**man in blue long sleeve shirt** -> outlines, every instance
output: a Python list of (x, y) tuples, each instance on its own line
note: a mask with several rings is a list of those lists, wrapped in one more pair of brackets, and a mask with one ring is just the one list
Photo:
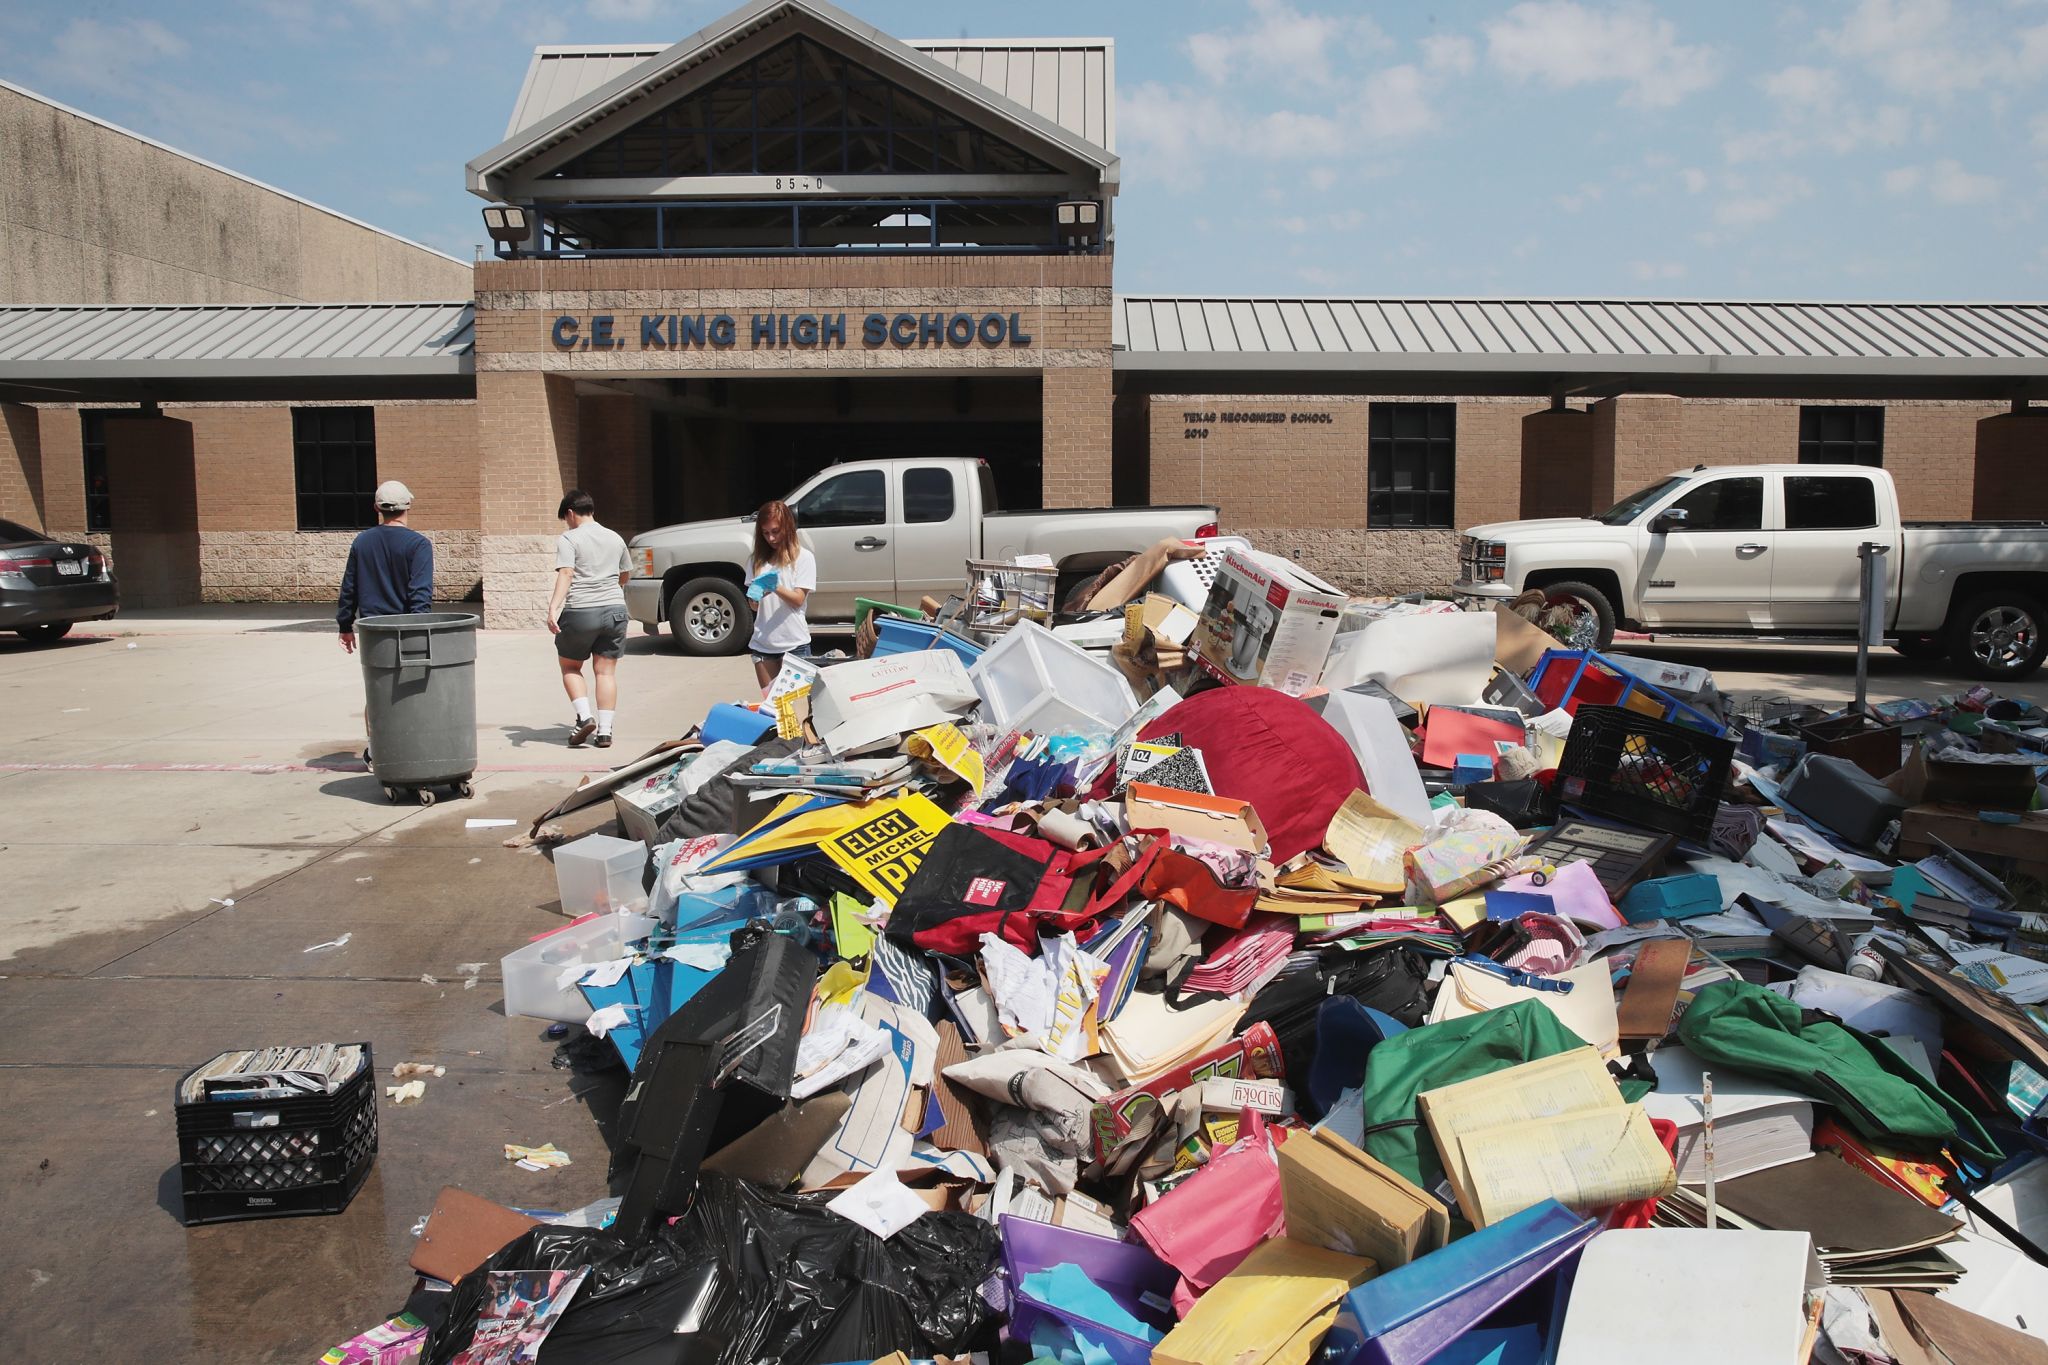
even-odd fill
[(351, 654), (355, 649), (354, 622), (363, 617), (430, 612), (434, 571), (431, 541), (405, 524), (414, 497), (403, 483), (393, 480), (382, 483), (373, 495), (381, 523), (360, 533), (352, 543), (341, 585), (336, 616), (341, 647)]

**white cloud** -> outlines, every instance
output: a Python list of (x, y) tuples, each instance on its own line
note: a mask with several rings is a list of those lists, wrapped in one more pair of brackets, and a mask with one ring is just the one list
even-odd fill
[(1629, 269), (1635, 279), (1642, 282), (1665, 281), (1682, 279), (1688, 274), (1687, 267), (1679, 262), (1654, 262), (1638, 260), (1630, 263)]
[(231, 98), (211, 72), (187, 62), (192, 44), (154, 19), (97, 20), (73, 19), (52, 41), (47, 62), (32, 78), (54, 90), (70, 86), (108, 104), (129, 105), (142, 112), (150, 131), (174, 144), (210, 155), (247, 151), (268, 143), (281, 143), (298, 151), (328, 146), (340, 141), (336, 130), (309, 124), (281, 110), (278, 87), (243, 86), (247, 101)]
[(2031, 125), (2032, 142), (2037, 146), (2048, 150), (2048, 113), (2044, 113), (2035, 117)]
[(1425, 36), (1420, 42), (1425, 64), (1430, 70), (1458, 74), (1470, 73), (1476, 62), (1476, 46), (1470, 38), (1462, 35), (1441, 34)]
[(1982, 203), (1997, 197), (2001, 190), (2001, 182), (1994, 176), (1972, 172), (1953, 159), (1943, 158), (1926, 167), (1904, 166), (1887, 171), (1882, 180), (1887, 193), (1896, 195), (1912, 193), (1924, 187), (1929, 197), (1939, 203), (1955, 205)]
[(1413, 65), (1401, 64), (1381, 71), (1367, 82), (1355, 110), (1355, 127), (1369, 139), (1388, 141), (1410, 138), (1436, 127), (1437, 119), (1428, 99), (1428, 84), (1423, 72)]
[(1588, 182), (1581, 185), (1577, 191), (1553, 196), (1553, 202), (1562, 210), (1569, 213), (1577, 213), (1589, 204), (1599, 200), (1605, 195), (1603, 187), (1595, 183)]
[(614, 21), (640, 21), (654, 18), (664, 7), (664, 0), (586, 0), (586, 9), (593, 18)]
[(1318, 166), (1310, 170), (1308, 180), (1311, 187), (1320, 192), (1327, 192), (1338, 184), (1341, 177), (1335, 168), (1327, 166)]
[(1793, 203), (1812, 194), (1812, 184), (1801, 176), (1778, 176), (1765, 186), (1752, 187), (1739, 178), (1731, 177), (1731, 195), (1716, 205), (1714, 214), (1716, 222), (1731, 229), (1753, 227), (1774, 219)]
[(1835, 70), (1807, 65), (1793, 65), (1763, 76), (1759, 81), (1766, 94), (1775, 100), (1788, 105), (1831, 106), (1841, 97), (1842, 85), (1839, 74)]
[(1958, 15), (1950, 0), (1859, 0), (1838, 28), (1821, 32), (1822, 41), (1843, 57), (1861, 64), (1882, 82), (1908, 97), (1945, 97), (1987, 85), (2012, 83), (2048, 75), (2048, 23), (2012, 31), (1999, 23), (1997, 14), (1975, 5)]
[(1535, 80), (1557, 90), (1610, 81), (1624, 84), (1623, 103), (1644, 108), (1669, 107), (1713, 84), (1719, 76), (1719, 57), (1711, 47), (1679, 43), (1676, 26), (1642, 3), (1624, 3), (1602, 10), (1571, 0), (1525, 0), (1485, 27), (1489, 60), (1504, 73), (1519, 80)]
[(1697, 195), (1706, 189), (1710, 179), (1703, 170), (1696, 168), (1686, 168), (1681, 173), (1682, 180), (1688, 193)]
[(1326, 289), (1334, 289), (1342, 283), (1342, 278), (1335, 272), (1324, 267), (1307, 266), (1296, 268), (1295, 275), (1307, 284)]
[(1776, 121), (1771, 127), (1743, 130), (1724, 139), (1722, 152), (1730, 164), (1788, 159), (1820, 151), (1840, 155), (1867, 149), (1898, 146), (1907, 140), (1913, 125), (1909, 109), (1893, 103), (1867, 111), (1846, 97), (1846, 83), (1838, 69), (1797, 64), (1764, 74), (1755, 82), (1769, 100)]
[(1340, 79), (1335, 60), (1367, 54), (1387, 47), (1386, 35), (1369, 18), (1305, 13), (1282, 0), (1252, 0), (1250, 23), (1233, 30), (1196, 33), (1185, 39), (1186, 52), (1197, 70), (1216, 85), (1244, 75), (1273, 75), (1329, 86)]

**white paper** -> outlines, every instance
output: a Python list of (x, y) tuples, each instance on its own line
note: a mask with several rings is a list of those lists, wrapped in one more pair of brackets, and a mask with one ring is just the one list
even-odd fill
[(567, 980), (558, 980), (558, 987), (566, 989), (571, 983), (603, 988), (615, 985), (637, 959), (631, 955), (595, 964), (582, 964), (564, 973)]
[(465, 823), (465, 829), (473, 829), (503, 827), (507, 827), (517, 824), (516, 820), (509, 818), (468, 818)]
[(1358, 757), (1365, 779), (1365, 790), (1382, 805), (1423, 830), (1428, 828), (1431, 818), (1431, 806), (1404, 731), (1390, 703), (1385, 698), (1343, 691), (1330, 693), (1323, 717), (1337, 730)]
[(1441, 612), (1383, 617), (1366, 624), (1344, 650), (1325, 667), (1322, 683), (1334, 691), (1368, 681), (1378, 682), (1404, 701), (1465, 706), (1478, 701), (1493, 672), (1499, 630), (1492, 613)]
[(1053, 1015), (1055, 991), (1054, 975), (1042, 959), (1034, 959), (995, 934), (983, 932), (981, 954), (989, 990), (996, 1003), (1001, 1024), (1016, 1033), (1043, 1037)]
[(835, 665), (821, 670), (812, 688), (812, 722), (825, 746), (836, 756), (845, 756), (933, 724), (953, 720), (980, 700), (958, 656), (947, 650), (926, 650)]
[(611, 1029), (621, 1026), (628, 1022), (629, 1009), (624, 1003), (611, 1003), (593, 1012), (585, 1022), (585, 1027), (594, 1037), (601, 1038), (606, 1036)]
[[(1792, 911), (1830, 919), (1873, 919), (1869, 911), (1854, 903), (1824, 898), (1802, 889), (1766, 868), (1715, 857), (1694, 857), (1689, 860), (1692, 870), (1714, 876), (1719, 884), (1723, 909), (1735, 906), (1738, 896), (1746, 894)], [(1765, 926), (1757, 932), (1769, 933)], [(1766, 846), (1763, 840), (1757, 847)]]
[(659, 956), (698, 970), (715, 972), (721, 970), (731, 958), (732, 950), (728, 943), (711, 944), (675, 944), (664, 950)]
[(791, 1094), (796, 1100), (809, 1097), (879, 1061), (890, 1050), (887, 1033), (862, 1018), (850, 1005), (833, 1005), (821, 1010), (799, 1042)]
[(1859, 873), (1882, 873), (1889, 877), (1892, 865), (1837, 848), (1815, 832), (1798, 823), (1774, 816), (1765, 822), (1770, 833), (1800, 854), (1821, 864), (1837, 863), (1851, 871)]
[(1944, 1031), (1940, 1012), (1920, 993), (1875, 982), (1813, 965), (1803, 966), (1785, 994), (1803, 1009), (1821, 1010), (1840, 1019), (1844, 1024), (1864, 1032), (1911, 1037), (1924, 1044), (1932, 1055), (1940, 1055)]
[(902, 1185), (894, 1169), (881, 1169), (873, 1172), (829, 1201), (826, 1206), (832, 1212), (856, 1223), (886, 1240), (930, 1211), (920, 1198)]

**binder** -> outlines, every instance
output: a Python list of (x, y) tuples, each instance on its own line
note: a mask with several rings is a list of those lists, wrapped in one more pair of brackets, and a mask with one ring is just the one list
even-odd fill
[(1580, 1217), (1551, 1199), (1380, 1276), (1348, 1292), (1340, 1306), (1338, 1316), (1324, 1342), (1328, 1365), (1420, 1365), (1517, 1294), (1572, 1260), (1599, 1229), (1598, 1220)]

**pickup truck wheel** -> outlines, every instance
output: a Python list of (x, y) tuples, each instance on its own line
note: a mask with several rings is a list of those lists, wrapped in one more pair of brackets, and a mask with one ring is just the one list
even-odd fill
[(1540, 589), (1548, 602), (1554, 603), (1564, 599), (1573, 599), (1597, 619), (1597, 637), (1591, 648), (1604, 651), (1613, 640), (1616, 624), (1614, 608), (1603, 592), (1589, 584), (1577, 581), (1567, 581), (1543, 585)]
[(751, 616), (741, 587), (727, 580), (703, 576), (686, 582), (669, 598), (667, 617), (673, 637), (684, 654), (700, 657), (725, 656), (739, 653), (744, 645)]
[(2048, 649), (2048, 634), (2044, 634), (2044, 624), (2048, 619), (2040, 603), (2017, 592), (1986, 592), (1964, 603), (1951, 617), (1948, 628), (1948, 648), (1951, 661), (1967, 675), (1988, 680), (2012, 681), (2027, 677), (2039, 668)]
[(1921, 634), (1901, 637), (1892, 647), (1896, 653), (1908, 659), (1924, 662), (1936, 661), (1946, 656), (1949, 647), (1940, 635)]

